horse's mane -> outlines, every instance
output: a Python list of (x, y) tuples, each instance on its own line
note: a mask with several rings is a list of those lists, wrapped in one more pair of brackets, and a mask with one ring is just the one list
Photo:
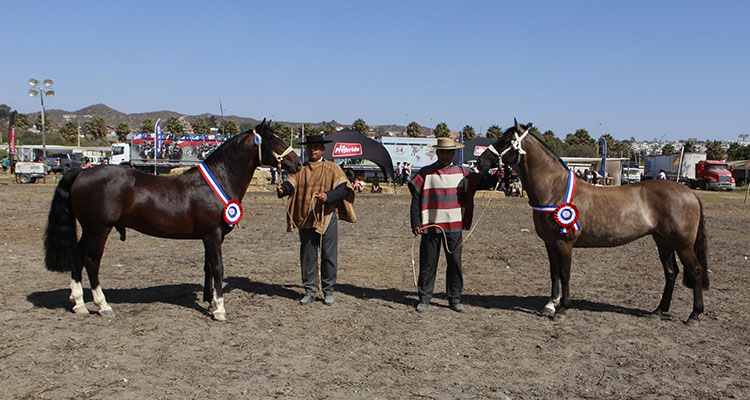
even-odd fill
[[(567, 169), (569, 169), (567, 165), (560, 157), (560, 156), (555, 153), (541, 138), (534, 134), (530, 132), (532, 137), (533, 137), (541, 144), (548, 154), (554, 158), (563, 166)], [(510, 127), (505, 133), (515, 129), (515, 127)], [(531, 122), (525, 127), (527, 128), (531, 128)]]
[(253, 131), (246, 131), (246, 132), (233, 136), (212, 152), (204, 161), (207, 166), (212, 166), (221, 163), (230, 165), (239, 160), (238, 160), (241, 154), (241, 149), (238, 145), (240, 141)]

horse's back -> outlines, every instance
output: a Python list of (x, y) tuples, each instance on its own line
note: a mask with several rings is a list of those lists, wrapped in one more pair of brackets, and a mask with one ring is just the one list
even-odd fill
[[(683, 185), (668, 181), (649, 180), (638, 183), (614, 187), (597, 187), (590, 185), (581, 185), (573, 202), (578, 206), (580, 214), (579, 222), (582, 230), (577, 245), (582, 247), (595, 246), (613, 246), (625, 244), (644, 236), (655, 233), (665, 236), (672, 236), (674, 233), (697, 232), (697, 223), (701, 208), (699, 199), (690, 189)], [(690, 233), (686, 236), (694, 235)]]

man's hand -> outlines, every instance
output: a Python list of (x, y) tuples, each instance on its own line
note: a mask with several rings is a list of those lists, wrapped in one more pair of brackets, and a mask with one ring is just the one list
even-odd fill
[(315, 194), (314, 198), (320, 202), (324, 203), (326, 202), (328, 198), (325, 192), (322, 192)]
[(416, 236), (422, 233), (422, 228), (420, 227), (414, 227), (412, 230), (413, 234)]
[(278, 195), (282, 195), (284, 191), (284, 188), (279, 184), (277, 184), (276, 187)]

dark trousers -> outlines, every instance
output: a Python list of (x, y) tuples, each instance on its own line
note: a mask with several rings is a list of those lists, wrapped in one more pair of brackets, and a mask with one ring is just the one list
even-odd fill
[[(442, 232), (431, 232), (422, 234), (420, 246), (420, 269), (418, 283), (418, 290), (420, 302), (427, 303), (432, 298), (436, 276), (438, 259), (439, 261), (440, 248), (446, 249)], [(460, 298), (463, 288), (463, 282), (461, 262), (461, 255), (462, 247), (457, 246), (461, 241), (462, 235), (462, 231), (446, 233), (447, 241), (447, 248), (453, 252), (444, 251), (447, 260), (446, 279), (446, 293), (448, 298), (451, 303), (455, 303), (460, 302)]]
[[(319, 249), (321, 245), (321, 236), (313, 229), (299, 229), (300, 243), (300, 257), (302, 281), (306, 293), (317, 293), (318, 289), (318, 265), (317, 261)], [(334, 212), (328, 227), (322, 238), (321, 271), (322, 290), (324, 295), (333, 293), (337, 272), (338, 237), (337, 222), (337, 218)]]

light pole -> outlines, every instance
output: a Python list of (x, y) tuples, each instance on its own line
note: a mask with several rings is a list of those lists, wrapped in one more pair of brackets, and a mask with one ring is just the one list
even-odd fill
[(46, 176), (46, 161), (47, 155), (46, 150), (45, 115), (44, 98), (45, 96), (50, 97), (54, 96), (55, 91), (51, 89), (53, 82), (51, 79), (46, 79), (40, 84), (37, 79), (32, 78), (27, 82), (31, 87), (28, 92), (29, 96), (34, 97), (39, 96), (41, 101), (41, 111), (43, 150), (43, 157), (45, 164), (45, 178)]

